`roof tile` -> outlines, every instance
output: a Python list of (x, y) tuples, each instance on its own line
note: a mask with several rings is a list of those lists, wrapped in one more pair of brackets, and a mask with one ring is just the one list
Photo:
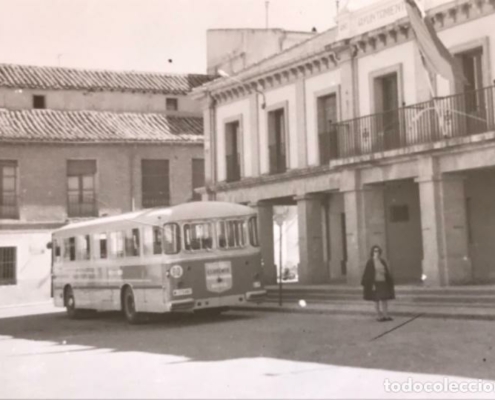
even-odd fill
[(56, 142), (67, 143), (93, 142), (97, 143), (118, 142), (186, 143), (203, 143), (203, 121), (202, 117), (186, 116), (172, 116), (154, 113), (121, 113), (90, 111), (27, 110), (14, 110), (0, 109), (0, 142), (43, 142), (52, 143)]
[(201, 85), (213, 79), (212, 75), (194, 74), (168, 74), (126, 71), (92, 70), (58, 67), (32, 66), (9, 64), (0, 64), (0, 87), (43, 89), (67, 89), (94, 90), (103, 89), (121, 91), (150, 91), (176, 95), (188, 94), (193, 88)]

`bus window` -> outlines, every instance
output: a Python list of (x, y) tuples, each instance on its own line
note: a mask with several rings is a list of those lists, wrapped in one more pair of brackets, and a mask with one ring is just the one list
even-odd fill
[(125, 253), (124, 252), (124, 235), (122, 231), (118, 231), (116, 232), (111, 232), (110, 235), (110, 240), (112, 245), (110, 249), (112, 256), (118, 258), (123, 258)]
[(60, 262), (61, 260), (61, 247), (58, 241), (57, 240), (53, 240), (53, 250), (54, 262)]
[(68, 238), (64, 239), (64, 260), (67, 261), (74, 261), (76, 257), (75, 256), (76, 250), (75, 241), (75, 237), (70, 237), (72, 238)]
[(153, 254), (162, 254), (163, 252), (163, 244), (162, 229), (159, 227), (153, 227)]
[(181, 241), (179, 224), (174, 223), (164, 224), (164, 246), (165, 254), (177, 254), (180, 250), (180, 245)]
[(77, 245), (77, 259), (80, 260), (89, 260), (90, 258), (90, 250), (91, 252), (90, 243), (90, 238), (89, 234), (84, 236), (78, 236), (76, 241)]
[(250, 244), (255, 247), (259, 247), (258, 229), (257, 224), (257, 217), (251, 217), (249, 220), (249, 232)]
[(102, 233), (98, 235), (99, 246), (100, 252), (100, 256), (99, 254), (100, 259), (105, 259), (108, 257), (108, 253), (107, 248), (108, 248), (107, 243), (107, 235), (106, 233)]
[(140, 254), (139, 229), (135, 228), (126, 232), (125, 239), (125, 252), (126, 256), (139, 256)]
[(193, 251), (202, 250), (208, 250), (212, 248), (212, 228), (210, 223), (198, 223), (194, 224), (184, 224), (184, 244), (185, 250)]
[(232, 221), (222, 221), (218, 223), (218, 240), (220, 248), (233, 248), (244, 247), (246, 244), (245, 226), (245, 222), (241, 220), (234, 220)]

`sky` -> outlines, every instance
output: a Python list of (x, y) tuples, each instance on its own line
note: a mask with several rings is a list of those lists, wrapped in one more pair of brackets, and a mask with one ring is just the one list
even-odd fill
[[(231, 28), (265, 28), (265, 0), (0, 0), (0, 63), (10, 63), (118, 70), (153, 71), (169, 73), (206, 73), (206, 29)], [(335, 25), (335, 0), (269, 0), (269, 28), (309, 31), (314, 27), (321, 32)], [(369, 0), (351, 0), (355, 2), (369, 2)]]

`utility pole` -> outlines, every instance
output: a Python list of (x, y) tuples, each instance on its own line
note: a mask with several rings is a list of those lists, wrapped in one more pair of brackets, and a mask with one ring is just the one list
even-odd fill
[(269, 25), (269, 1), (265, 1), (265, 28), (268, 29)]

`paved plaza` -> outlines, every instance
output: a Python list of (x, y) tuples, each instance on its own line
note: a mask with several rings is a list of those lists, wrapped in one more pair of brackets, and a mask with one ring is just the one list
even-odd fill
[[(104, 313), (91, 320), (68, 320), (64, 313), (47, 306), (0, 309), (0, 398), (295, 398), (476, 398), (493, 398), (495, 391), (489, 390), (495, 380), (494, 322), (400, 317), (389, 323), (379, 323), (369, 316), (294, 314), (232, 311), (213, 319), (189, 315), (154, 318), (145, 325), (131, 326), (117, 313)], [(463, 383), (464, 393), (449, 391), (448, 386)], [(439, 394), (440, 385), (448, 389)]]

